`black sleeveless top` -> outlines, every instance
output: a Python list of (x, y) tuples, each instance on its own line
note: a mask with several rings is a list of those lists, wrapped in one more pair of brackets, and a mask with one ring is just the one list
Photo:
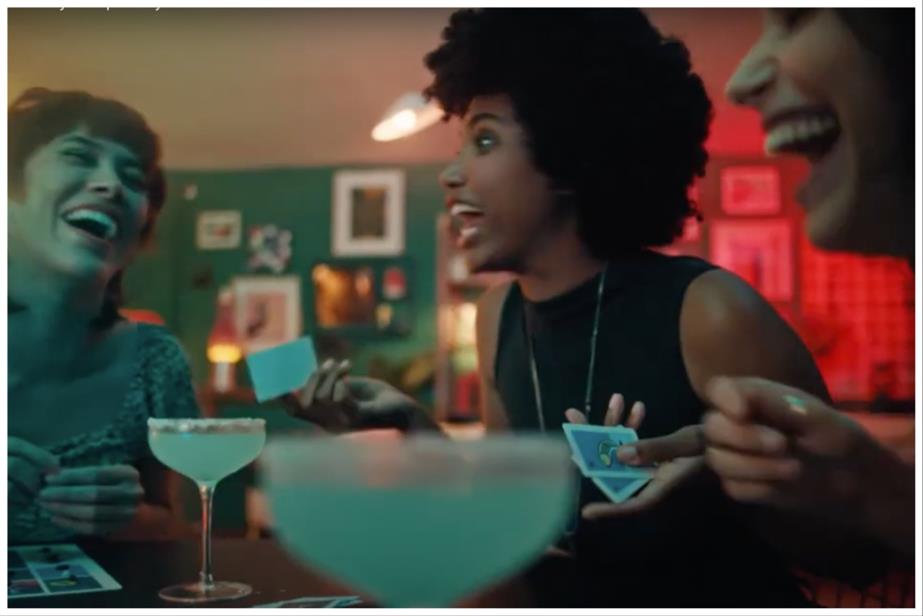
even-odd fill
[[(703, 472), (703, 477), (679, 489), (649, 512), (597, 521), (578, 520), (576, 538), (581, 604), (614, 607), (745, 607), (803, 606), (807, 605), (787, 567), (748, 527), (743, 506), (732, 504), (722, 493), (715, 477)], [(592, 397), (591, 423), (601, 425), (611, 394), (623, 393), (627, 410), (638, 400), (646, 404), (646, 415), (638, 434), (641, 439), (670, 434), (682, 427), (700, 422), (705, 408), (688, 379), (680, 345), (680, 313), (685, 292), (694, 279), (715, 266), (696, 258), (667, 256), (647, 251), (609, 263), (603, 294)], [(511, 286), (501, 313), (494, 378), (513, 430), (539, 430), (526, 334), (531, 331), (547, 432), (560, 434), (566, 408), (583, 409), (599, 280), (598, 275), (563, 295), (539, 303), (525, 300), (517, 283)], [(590, 480), (583, 478), (580, 504), (607, 499)]]

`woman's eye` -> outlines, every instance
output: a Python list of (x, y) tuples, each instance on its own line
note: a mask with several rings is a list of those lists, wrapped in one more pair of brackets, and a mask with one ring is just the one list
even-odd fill
[(87, 165), (93, 164), (95, 161), (95, 156), (90, 152), (86, 150), (76, 149), (68, 149), (61, 152), (62, 157), (69, 161), (80, 164)]
[(491, 133), (487, 132), (477, 133), (474, 139), (474, 143), (476, 148), (479, 153), (483, 153), (488, 151), (493, 148), (496, 143), (496, 137)]
[(137, 173), (128, 173), (124, 174), (123, 180), (126, 186), (136, 190), (144, 189), (146, 183), (146, 179), (144, 175), (139, 172)]
[(796, 28), (804, 19), (816, 10), (811, 8), (784, 8), (779, 10), (778, 8), (782, 21), (789, 30)]

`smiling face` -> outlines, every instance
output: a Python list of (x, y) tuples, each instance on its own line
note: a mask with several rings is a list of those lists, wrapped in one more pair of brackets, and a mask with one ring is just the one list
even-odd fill
[(142, 229), (148, 217), (147, 179), (137, 156), (127, 147), (113, 140), (95, 136), (82, 127), (60, 135), (38, 148), (27, 158), (22, 170), (22, 180), (16, 194), (11, 194), (8, 211), (10, 250), (11, 257), (30, 260), (42, 268), (78, 277), (103, 277), (108, 279), (127, 264), (140, 245)]
[(794, 154), (806, 158), (811, 166), (809, 177), (797, 191), (797, 199), (807, 211), (807, 233), (813, 242), (824, 249), (880, 252), (893, 241), (895, 229), (909, 222), (905, 219), (906, 181), (900, 159), (900, 128), (896, 119), (898, 113), (880, 61), (860, 45), (856, 37), (833, 9), (766, 9), (762, 36), (741, 62), (727, 86), (728, 96), (737, 103), (750, 106), (761, 113), (766, 134), (765, 147), (768, 154)]
[(446, 204), (452, 217), (457, 247), (463, 252), (470, 271), (523, 271), (531, 256), (544, 245), (546, 240), (566, 227), (573, 214), (558, 206), (548, 178), (537, 169), (532, 161), (525, 132), (516, 119), (510, 98), (504, 95), (474, 97), (462, 121), (462, 145), (456, 158), (439, 176), (446, 195)]

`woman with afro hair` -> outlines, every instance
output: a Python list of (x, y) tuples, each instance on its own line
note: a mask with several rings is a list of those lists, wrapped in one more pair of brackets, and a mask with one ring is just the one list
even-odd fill
[[(679, 40), (662, 36), (641, 11), (632, 9), (472, 10), (455, 11), (442, 34), (443, 42), (424, 59), (435, 78), (425, 92), (461, 123), (461, 148), (440, 176), (459, 248), (472, 272), (511, 271), (514, 281), (486, 291), (478, 305), (477, 339), (484, 418), (489, 430), (543, 431), (559, 434), (564, 421), (630, 425), (641, 438), (664, 436), (700, 423), (706, 409), (705, 384), (716, 374), (760, 375), (829, 398), (808, 350), (765, 300), (741, 279), (698, 258), (666, 256), (650, 249), (672, 243), (696, 209), (688, 196), (691, 183), (704, 173), (707, 157), (704, 146), (713, 110), (700, 77), (692, 71), (688, 50)], [(680, 471), (688, 476), (657, 505), (636, 516), (590, 519), (579, 514), (584, 506), (608, 500), (590, 480), (584, 478), (572, 526), (562, 547), (575, 556), (576, 581), (557, 580), (558, 589), (573, 584), (569, 605), (642, 606), (794, 606), (806, 604), (782, 552), (769, 547), (753, 525), (762, 523), (725, 497), (700, 460)], [(300, 394), (293, 412), (332, 430), (387, 425), (411, 429), (434, 427), (418, 404), (381, 382), (345, 376), (349, 365), (327, 362)]]

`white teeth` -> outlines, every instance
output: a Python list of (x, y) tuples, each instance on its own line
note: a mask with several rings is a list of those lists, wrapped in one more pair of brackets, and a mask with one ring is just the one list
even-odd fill
[(478, 227), (464, 227), (459, 230), (459, 234), (462, 239), (467, 239), (478, 233)]
[(470, 215), (482, 215), (483, 211), (481, 209), (466, 203), (459, 202), (452, 205), (450, 212), (451, 216)]
[(767, 133), (764, 143), (764, 149), (767, 155), (775, 154), (783, 150), (797, 149), (798, 145), (809, 140), (824, 136), (836, 130), (837, 123), (834, 117), (828, 116), (812, 116), (794, 119), (778, 125)]
[(106, 213), (97, 210), (81, 208), (64, 214), (64, 219), (68, 222), (74, 222), (84, 220), (90, 220), (97, 223), (103, 228), (104, 232), (103, 238), (107, 240), (111, 240), (117, 236), (119, 230), (117, 221)]

